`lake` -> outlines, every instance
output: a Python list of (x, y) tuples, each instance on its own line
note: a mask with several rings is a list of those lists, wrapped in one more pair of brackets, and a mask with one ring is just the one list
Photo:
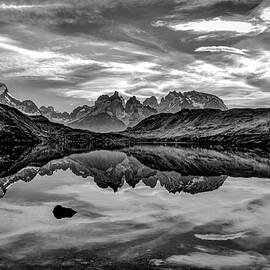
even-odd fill
[(85, 153), (66, 153), (46, 146), (33, 149), (17, 148), (1, 152), (0, 163), (2, 167), (0, 182), (1, 191), (0, 212), (0, 269), (265, 269), (270, 269), (270, 159), (267, 153), (253, 151), (188, 148), (172, 146), (150, 146), (144, 145), (108, 151), (102, 150)]

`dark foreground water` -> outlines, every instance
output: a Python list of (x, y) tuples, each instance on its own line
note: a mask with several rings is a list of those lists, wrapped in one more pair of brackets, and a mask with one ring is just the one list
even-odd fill
[(176, 148), (160, 146), (140, 146), (116, 151), (98, 151), (81, 154), (75, 154), (56, 159), (50, 154), (39, 149), (23, 151), (16, 150), (13, 155), (2, 155), (2, 171), (0, 181), (2, 196), (0, 203), (0, 269), (265, 269), (270, 269), (270, 179), (270, 165), (268, 156), (264, 153), (239, 152)]

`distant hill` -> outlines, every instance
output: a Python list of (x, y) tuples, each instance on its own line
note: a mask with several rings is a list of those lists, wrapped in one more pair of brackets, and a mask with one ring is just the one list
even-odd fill
[(269, 131), (270, 125), (270, 109), (233, 109), (225, 111), (214, 109), (207, 109), (189, 110), (185, 109), (174, 114), (168, 113), (163, 113), (146, 118), (133, 128), (130, 128), (123, 133), (132, 137), (152, 141), (169, 141), (204, 144), (222, 144), (242, 146), (248, 146), (270, 147), (270, 142)]

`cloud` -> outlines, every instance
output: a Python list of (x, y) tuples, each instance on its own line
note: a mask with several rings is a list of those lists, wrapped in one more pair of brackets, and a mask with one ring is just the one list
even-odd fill
[(268, 8), (263, 9), (260, 15), (260, 18), (265, 21), (270, 22), (270, 7), (266, 7)]
[(105, 63), (105, 64), (108, 68), (109, 71), (119, 73), (140, 73), (147, 74), (145, 73), (152, 74), (157, 74), (161, 73), (159, 71), (154, 69), (155, 68), (158, 66), (154, 63), (146, 62), (140, 62), (132, 64), (121, 63), (113, 62), (107, 62), (109, 63)]
[(215, 18), (210, 20), (202, 20), (184, 23), (170, 22), (158, 21), (152, 24), (157, 27), (165, 26), (175, 31), (191, 31), (203, 33), (214, 32), (233, 32), (237, 34), (256, 34), (264, 32), (267, 28), (267, 26), (259, 24), (254, 24), (250, 22), (239, 21), (235, 20), (226, 20), (219, 18)]
[(247, 50), (224, 46), (208, 46), (206, 47), (201, 47), (196, 49), (195, 52), (218, 52), (216, 53), (222, 52), (238, 54), (247, 56)]
[(42, 95), (46, 91), (51, 94), (52, 106), (55, 102), (54, 97), (63, 98), (63, 105), (73, 103), (78, 105), (79, 100), (93, 100), (102, 93), (110, 93), (117, 89), (126, 97), (137, 95), (142, 98), (153, 94), (160, 98), (172, 89), (183, 90), (196, 90), (215, 94), (224, 99), (229, 106), (242, 105), (263, 106), (263, 97), (267, 97), (269, 87), (269, 38), (268, 3), (253, 9), (261, 0), (228, 1), (220, 0), (169, 0), (165, 2), (158, 0), (145, 1), (141, 0), (87, 0), (83, 1), (73, 0), (60, 1), (44, 0), (25, 0), (11, 1), (3, 0), (0, 5), (0, 54), (1, 60), (0, 64), (1, 80), (11, 82), (12, 87), (18, 90), (19, 94), (31, 99), (31, 95), (24, 89), (34, 89)]
[(249, 6), (253, 8), (261, 3), (262, 0), (177, 0), (175, 1), (182, 5), (176, 9), (179, 11), (183, 10), (186, 11), (190, 11), (194, 10), (196, 11), (205, 7), (207, 8), (211, 8), (212, 6), (219, 5), (219, 4), (224, 6), (221, 7), (227, 7), (229, 6), (234, 7), (238, 5), (239, 5), (242, 10), (244, 5)]
[(50, 52), (42, 52), (31, 50), (25, 49), (14, 44), (18, 44), (19, 43), (11, 39), (4, 37), (0, 37), (0, 48), (10, 51), (12, 51), (29, 57), (39, 59), (50, 59), (55, 57), (56, 56), (54, 53)]
[(64, 79), (63, 76), (71, 71), (70, 69), (81, 66), (88, 65), (97, 65), (101, 63), (94, 60), (83, 58), (75, 54), (65, 54), (57, 52), (51, 51), (42, 51), (26, 49), (18, 42), (9, 38), (4, 37), (0, 37), (0, 48), (4, 51), (8, 51), (11, 53), (0, 53), (3, 62), (0, 66), (0, 70), (3, 72), (10, 70), (8, 77), (17, 76), (28, 76), (32, 77), (37, 76), (42, 76), (47, 77), (51, 79), (58, 80)]
[[(216, 254), (204, 253), (196, 252), (185, 255), (175, 255), (167, 258), (165, 262), (180, 265), (187, 265), (195, 267), (208, 267), (216, 269), (228, 268), (243, 267), (248, 267), (258, 265), (267, 265), (267, 258), (259, 254), (253, 253), (248, 253), (237, 251), (229, 255), (225, 254)], [(163, 263), (162, 261), (159, 263)]]
[(0, 9), (5, 10), (20, 10), (29, 9), (38, 8), (49, 7), (49, 5), (22, 5), (8, 4), (2, 3), (4, 4), (0, 4)]
[(242, 238), (247, 236), (247, 231), (242, 231), (244, 232), (240, 232), (228, 234), (194, 234), (195, 237), (201, 239), (201, 240), (214, 241), (222, 241), (233, 240), (238, 238)]

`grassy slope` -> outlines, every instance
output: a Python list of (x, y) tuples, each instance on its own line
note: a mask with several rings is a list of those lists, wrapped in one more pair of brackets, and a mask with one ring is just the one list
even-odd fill
[(161, 114), (149, 117), (141, 122), (133, 128), (128, 130), (123, 133), (138, 138), (153, 140), (169, 140), (183, 142), (200, 142), (216, 144), (225, 144), (242, 145), (246, 144), (263, 145), (268, 145), (269, 143), (270, 109), (232, 109), (227, 111), (223, 111), (211, 109), (206, 109), (202, 110), (183, 110), (175, 114)]

